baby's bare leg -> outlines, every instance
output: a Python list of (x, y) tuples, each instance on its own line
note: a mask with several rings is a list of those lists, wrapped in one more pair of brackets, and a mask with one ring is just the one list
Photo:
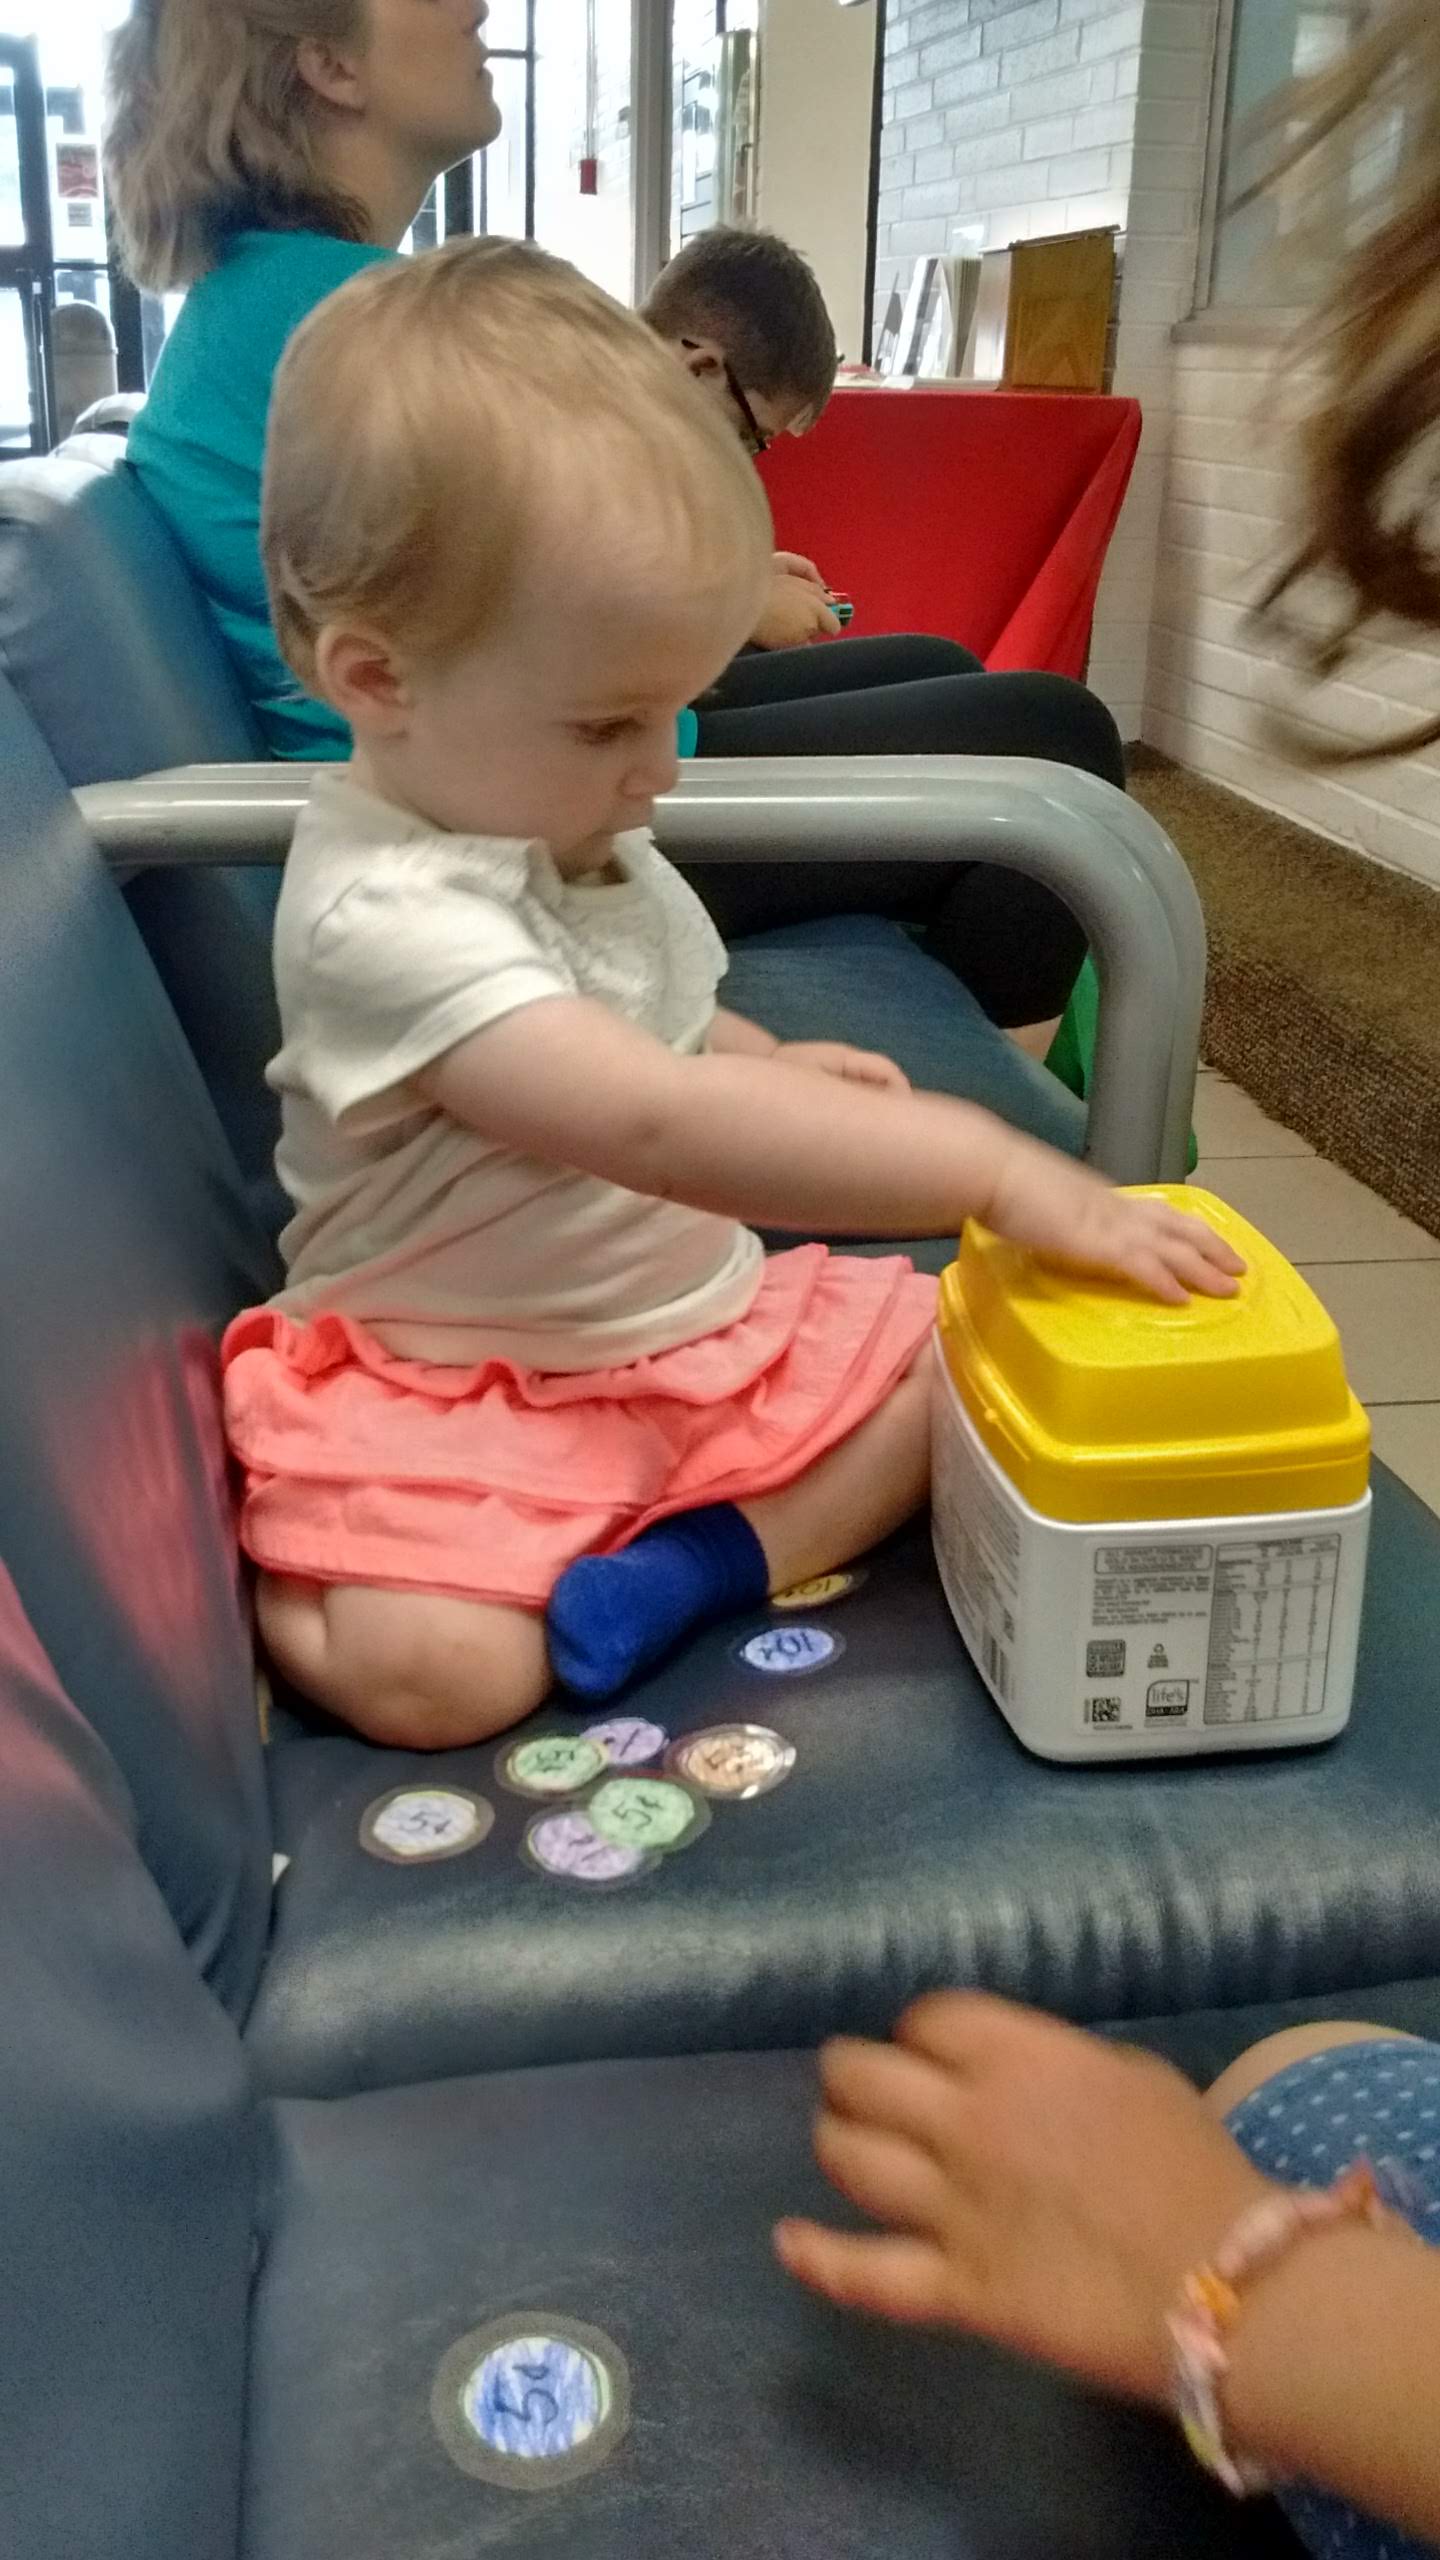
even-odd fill
[(416, 1750), (458, 1748), (478, 1742), (522, 1720), (541, 1703), (552, 1685), (542, 1617), (526, 1610), (414, 1591), (328, 1585), (265, 1574), (256, 1595), (260, 1627), (274, 1664), (297, 1690), (374, 1742)]
[(770, 1565), (770, 1590), (778, 1591), (844, 1564), (893, 1532), (922, 1506), (929, 1490), (931, 1350), (927, 1342), (885, 1404), (844, 1441), (785, 1489), (738, 1505), (759, 1539)]
[(1401, 2031), (1358, 2023), (1315, 2022), (1279, 2031), (1248, 2049), (1231, 2064), (1206, 2094), (1206, 2104), (1223, 2119), (1270, 2079), (1297, 2062), (1359, 2043), (1415, 2040)]

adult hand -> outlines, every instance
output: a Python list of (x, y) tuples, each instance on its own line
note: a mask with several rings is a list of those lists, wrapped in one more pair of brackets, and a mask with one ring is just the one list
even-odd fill
[(780, 569), (773, 578), (770, 596), (760, 622), (752, 635), (753, 644), (762, 649), (773, 650), (802, 647), (822, 638), (837, 636), (842, 628), (838, 617), (830, 606), (823, 589), (807, 578)]
[(771, 1054), (778, 1060), (848, 1081), (871, 1085), (900, 1093), (911, 1091), (909, 1080), (898, 1066), (885, 1057), (828, 1041), (779, 1043)]
[(954, 2325), (1124, 2395), (1165, 2406), (1171, 2395), (1165, 2319), (1191, 2266), (1207, 2261), (1237, 2217), (1270, 2189), (1183, 2077), (1166, 2065), (985, 1996), (950, 1994), (923, 1999), (901, 2022), (892, 2047), (843, 2040), (826, 2049), (816, 2155), (834, 2186), (887, 2228), (887, 2236), (843, 2234), (805, 2221), (782, 2223), (775, 2239), (790, 2273), (838, 2303), (905, 2323)]

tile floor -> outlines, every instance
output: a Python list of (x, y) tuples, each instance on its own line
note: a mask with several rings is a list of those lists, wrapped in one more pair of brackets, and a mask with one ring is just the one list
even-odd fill
[(1204, 1070), (1197, 1097), (1196, 1122), (1201, 1161), (1196, 1179), (1255, 1221), (1303, 1271), (1340, 1325), (1353, 1385), (1371, 1413), (1377, 1454), (1440, 1514), (1440, 1244), (1355, 1180), (1317, 1155), (1304, 1140), (1270, 1120), (1240, 1089), (1212, 1070)]

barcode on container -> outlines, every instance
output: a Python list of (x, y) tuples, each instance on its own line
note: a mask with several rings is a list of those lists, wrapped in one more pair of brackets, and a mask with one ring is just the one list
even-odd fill
[(1008, 1700), (1010, 1693), (1010, 1666), (1009, 1657), (993, 1633), (987, 1632), (984, 1638), (984, 1665), (986, 1676), (1002, 1700)]

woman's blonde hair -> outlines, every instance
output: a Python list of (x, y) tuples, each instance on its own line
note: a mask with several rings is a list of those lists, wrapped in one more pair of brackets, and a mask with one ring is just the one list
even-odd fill
[(292, 340), (277, 376), (269, 423), (261, 532), (273, 621), (283, 655), (304, 687), (315, 691), (317, 641), (327, 622), (350, 621), (423, 660), (440, 661), (473, 645), (502, 617), (546, 532), (592, 547), (637, 594), (678, 561), (687, 583), (721, 584), (754, 574), (759, 604), (773, 539), (764, 492), (732, 428), (653, 332), (570, 266), (529, 244), (474, 238), (367, 270), (319, 306)]
[[(1372, 623), (1385, 616), (1428, 630), (1440, 629), (1440, 121), (1440, 0), (1386, 0), (1356, 43), (1332, 69), (1285, 92), (1271, 110), (1272, 166), (1245, 203), (1283, 181), (1297, 190), (1301, 211), (1291, 242), (1333, 263), (1336, 245), (1355, 238), (1357, 188), (1373, 173), (1376, 194), (1359, 208), (1363, 237), (1350, 248), (1307, 333), (1308, 351), (1320, 370), (1321, 392), (1303, 431), (1303, 530), (1297, 549), (1258, 605), (1259, 617), (1283, 629), (1311, 675), (1324, 681), (1343, 669)], [(1416, 751), (1440, 740), (1440, 716), (1401, 738), (1359, 748), (1304, 742), (1315, 761), (1342, 763)], [(1298, 586), (1318, 576), (1322, 613), (1299, 630), (1281, 607)]]
[(184, 287), (213, 267), (228, 236), (245, 229), (314, 230), (361, 241), (369, 235), (364, 210), (328, 184), (315, 150), (319, 102), (300, 73), (299, 47), (307, 40), (346, 46), (364, 40), (369, 0), (136, 0), (132, 16), (111, 41), (106, 172), (124, 261), (135, 283), (158, 294)]

